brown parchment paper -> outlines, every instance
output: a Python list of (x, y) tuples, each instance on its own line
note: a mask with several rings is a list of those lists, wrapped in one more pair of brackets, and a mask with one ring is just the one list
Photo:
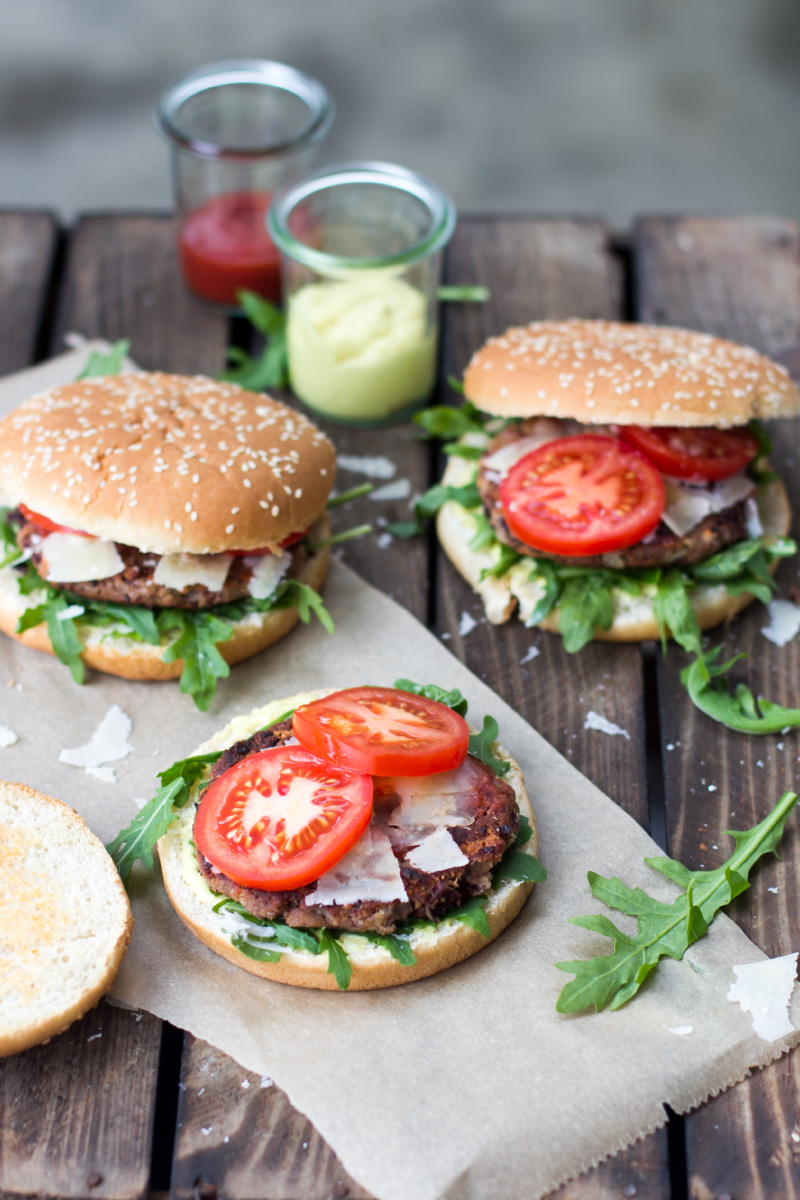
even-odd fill
[[(343, 994), (289, 988), (252, 977), (216, 957), (192, 937), (172, 911), (157, 874), (136, 871), (131, 893), (136, 927), (113, 993), (120, 1001), (154, 1013), (220, 1047), (247, 1068), (273, 1079), (330, 1143), (348, 1172), (381, 1200), (531, 1200), (665, 1122), (664, 1104), (684, 1112), (798, 1041), (798, 1032), (774, 1044), (756, 1037), (750, 1017), (726, 998), (736, 964), (759, 961), (765, 956), (723, 915), (679, 963), (665, 959), (635, 1002), (616, 1013), (560, 1016), (555, 1001), (568, 977), (552, 964), (610, 950), (609, 941), (567, 923), (571, 916), (604, 910), (590, 896), (585, 875), (590, 868), (668, 899), (676, 891), (641, 861), (659, 850), (638, 825), (580, 774), (403, 609), (335, 562), (325, 596), (338, 628), (331, 638), (317, 625), (301, 627), (266, 653), (235, 668), (205, 715), (171, 684), (136, 684), (97, 674), (80, 690), (60, 663), (3, 638), (0, 644), (0, 722), (20, 735), (17, 745), (0, 750), (0, 774), (59, 796), (75, 807), (106, 842), (156, 789), (155, 773), (193, 750), (235, 714), (302, 689), (392, 683), (398, 675), (463, 689), (475, 724), (488, 712), (499, 720), (502, 742), (523, 766), (539, 828), (539, 856), (550, 872), (502, 938), (465, 963), (429, 980), (380, 992)], [(85, 744), (113, 702), (132, 718), (132, 753), (116, 765), (117, 783), (111, 785), (57, 761), (60, 749)], [(18, 377), (0, 385), (0, 412), (34, 389)], [(78, 368), (74, 354), (47, 368), (59, 379), (73, 378)], [(797, 988), (790, 1018), (800, 1028)]]

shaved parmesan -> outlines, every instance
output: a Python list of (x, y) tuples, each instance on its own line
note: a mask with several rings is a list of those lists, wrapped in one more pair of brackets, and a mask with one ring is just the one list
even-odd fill
[(364, 901), (388, 902), (398, 900), (407, 901), (408, 897), (400, 875), (399, 864), (386, 834), (371, 825), (359, 840), (343, 858), (317, 881), (316, 889), (305, 897), (305, 905), (324, 905), (349, 904)]
[(435, 872), (466, 865), (470, 860), (463, 853), (447, 828), (441, 827), (421, 841), (419, 845), (406, 854), (405, 860), (409, 865), (426, 872)]
[(476, 788), (482, 783), (484, 777), (480, 766), (468, 757), (462, 766), (454, 770), (421, 777), (403, 777), (375, 779), (375, 785), (373, 822), (386, 831), (395, 846), (419, 845), (425, 837), (439, 828), (466, 827), (475, 822), (474, 797)]
[(395, 463), (383, 456), (368, 456), (339, 454), (337, 458), (337, 465), (341, 470), (363, 474), (371, 478), (388, 479), (394, 478), (397, 468)]
[(200, 585), (213, 592), (221, 591), (234, 556), (227, 554), (200, 555), (185, 553), (176, 553), (162, 556), (157, 564), (153, 577), (153, 582), (161, 586), (180, 591), (192, 586)]
[(132, 725), (131, 718), (115, 703), (107, 712), (88, 744), (74, 749), (62, 749), (59, 755), (59, 761), (70, 765), (87, 768), (96, 768), (108, 763), (119, 761), (132, 751), (132, 747), (128, 740)]
[(583, 727), (586, 730), (594, 730), (599, 731), (611, 736), (620, 735), (630, 740), (630, 735), (626, 730), (594, 711), (589, 711), (586, 715)]
[(13, 730), (8, 727), (0, 725), (0, 747), (5, 748), (14, 745), (19, 741), (18, 736)]
[(741, 473), (708, 487), (695, 486), (664, 476), (666, 505), (661, 519), (674, 534), (682, 537), (711, 514), (729, 508), (750, 496), (754, 490), (754, 483)]
[(800, 629), (800, 607), (786, 600), (777, 599), (769, 602), (768, 609), (770, 620), (769, 626), (762, 627), (761, 632), (765, 637), (776, 645), (782, 647), (794, 638)]
[(730, 986), (727, 996), (729, 1000), (739, 1004), (744, 1011), (752, 1014), (754, 1032), (764, 1040), (773, 1041), (787, 1036), (794, 1032), (794, 1027), (789, 1019), (788, 1008), (794, 986), (798, 956), (796, 952), (784, 956), (748, 964), (732, 966), (737, 980)]
[(279, 583), (288, 570), (292, 560), (290, 552), (285, 551), (278, 555), (268, 554), (245, 557), (245, 563), (252, 571), (248, 587), (251, 596), (256, 599), (267, 599), (273, 594)]
[(61, 583), (94, 581), (114, 576), (124, 569), (124, 563), (113, 542), (74, 534), (55, 532), (43, 539), (41, 548), (43, 559), (44, 575), (47, 580)]
[(748, 498), (745, 507), (745, 512), (746, 526), (748, 537), (752, 538), (761, 537), (764, 533), (764, 528), (761, 521), (757, 503), (754, 498)]
[(529, 435), (519, 438), (499, 448), (482, 459), (482, 466), (490, 471), (503, 475), (522, 458), (546, 443), (565, 437), (587, 432), (598, 434), (606, 432), (605, 427), (583, 425), (576, 421), (542, 417), (535, 422)]

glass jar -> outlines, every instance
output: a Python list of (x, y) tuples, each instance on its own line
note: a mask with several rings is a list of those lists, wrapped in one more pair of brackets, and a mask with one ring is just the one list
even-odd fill
[(437, 288), (440, 279), (442, 251), (452, 234), (457, 216), (452, 202), (438, 187), (410, 170), (379, 162), (353, 162), (327, 168), (285, 189), (275, 200), (268, 217), (269, 233), (281, 252), (290, 379), (294, 393), (309, 409), (346, 425), (373, 427), (399, 422), (424, 403), (435, 383), (438, 315)]
[(284, 64), (259, 60), (232, 60), (202, 66), (164, 94), (155, 112), (157, 127), (170, 143), (175, 197), (179, 218), (179, 252), (183, 277), (191, 290), (205, 299), (235, 308), (237, 290), (244, 287), (278, 303), (280, 296), (280, 257), (266, 230), (266, 214), (275, 192), (312, 169), (315, 155), (333, 120), (333, 100), (320, 82)]

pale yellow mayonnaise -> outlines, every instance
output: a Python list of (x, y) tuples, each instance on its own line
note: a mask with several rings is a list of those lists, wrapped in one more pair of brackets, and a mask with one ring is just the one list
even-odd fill
[(428, 329), (426, 317), (427, 302), (424, 294), (401, 279), (374, 277), (370, 279), (313, 283), (300, 288), (289, 300), (287, 337), (290, 375), (294, 393), (312, 409), (335, 418), (356, 421), (380, 421), (426, 397), (432, 389), (435, 378), (436, 335), (434, 329)]

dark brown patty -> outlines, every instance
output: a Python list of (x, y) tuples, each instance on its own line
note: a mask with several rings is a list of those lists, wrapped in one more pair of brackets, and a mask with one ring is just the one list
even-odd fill
[[(411, 846), (395, 845), (393, 850), (400, 864), (400, 872), (409, 900), (388, 902), (364, 901), (346, 905), (316, 906), (305, 904), (305, 897), (314, 891), (316, 884), (285, 891), (268, 891), (239, 885), (217, 871), (198, 850), (197, 859), (201, 873), (213, 891), (237, 900), (254, 915), (263, 919), (280, 920), (291, 926), (316, 928), (327, 927), (356, 932), (392, 933), (399, 921), (417, 917), (436, 921), (474, 896), (485, 894), (490, 889), (492, 869), (515, 839), (519, 829), (519, 813), (513, 789), (475, 759), (480, 772), (481, 780), (470, 792), (469, 808), (476, 818), (470, 826), (449, 828), (451, 834), (468, 861), (466, 865), (428, 874), (403, 862), (404, 855)], [(212, 778), (217, 777), (247, 755), (280, 744), (291, 730), (291, 720), (231, 746), (213, 767)]]
[[(499, 497), (499, 480), (484, 468), (482, 459), (479, 469), (477, 485), (491, 524), (498, 539), (511, 547), (519, 554), (536, 558), (546, 558), (569, 565), (596, 568), (626, 569), (693, 565), (702, 562), (720, 550), (747, 537), (745, 506), (743, 500), (719, 513), (711, 514), (682, 537), (672, 532), (664, 522), (660, 522), (646, 542), (641, 542), (623, 550), (588, 556), (561, 556), (540, 551), (527, 545), (514, 536), (507, 526)], [(531, 434), (531, 423), (524, 421), (507, 428), (492, 441), (487, 449), (487, 455), (514, 441)]]
[[(115, 542), (116, 548), (126, 567), (116, 575), (97, 581), (71, 582), (61, 585), (71, 593), (92, 600), (135, 605), (151, 608), (174, 608), (199, 609), (243, 599), (249, 596), (249, 584), (252, 572), (242, 557), (234, 557), (221, 590), (213, 591), (199, 584), (178, 590), (155, 584), (152, 578), (161, 556)], [(47, 532), (17, 512), (12, 518), (17, 526), (17, 541), (21, 550), (32, 548), (34, 552), (30, 560), (39, 571), (42, 555), (36, 548)], [(301, 565), (305, 552), (295, 547), (289, 573), (293, 572)], [(55, 581), (50, 581), (54, 587), (61, 586)]]

